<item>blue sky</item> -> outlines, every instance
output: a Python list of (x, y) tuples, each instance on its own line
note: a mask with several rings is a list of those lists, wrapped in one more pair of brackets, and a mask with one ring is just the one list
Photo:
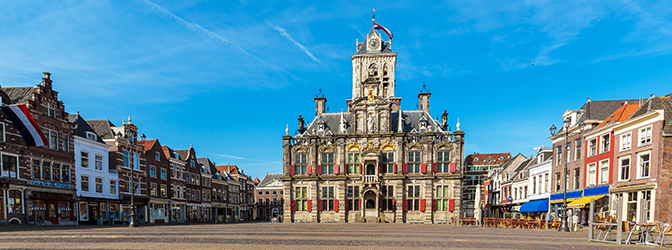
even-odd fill
[(553, 124), (560, 125), (563, 111), (581, 107), (588, 97), (594, 100), (639, 98), (672, 93), (672, 1), (459, 1), (444, 3), (433, 1), (384, 2), (378, 1), (162, 1), (157, 0), (101, 1), (0, 1), (0, 80), (3, 87), (32, 86), (39, 83), (43, 71), (51, 71), (54, 85), (70, 114), (78, 111), (85, 119), (108, 119), (118, 125), (129, 116), (149, 138), (155, 138), (177, 150), (194, 145), (199, 157), (208, 156), (220, 164), (237, 164), (254, 177), (281, 171), (281, 140), (286, 124), (294, 132), (299, 114), (313, 121), (315, 94), (322, 88), (331, 111), (346, 109), (345, 99), (351, 97), (351, 56), (355, 51), (355, 39), (362, 40), (371, 27), (372, 8), (376, 9), (376, 20), (394, 33), (392, 49), (398, 53), (397, 72), (397, 95), (402, 97), (402, 109), (415, 109), (419, 92), (424, 81), (432, 93), (430, 104), (432, 116), (438, 116), (447, 108), (453, 130), (458, 117), (466, 134), (465, 153), (509, 152), (531, 155), (537, 145), (550, 145), (548, 128)]

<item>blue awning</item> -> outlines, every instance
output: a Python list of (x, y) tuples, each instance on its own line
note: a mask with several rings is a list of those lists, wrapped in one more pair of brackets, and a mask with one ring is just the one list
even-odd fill
[(609, 185), (603, 185), (605, 186), (601, 186), (589, 188), (585, 188), (584, 191), (584, 196), (592, 196), (609, 194)]
[(519, 212), (523, 213), (524, 212), (544, 212), (548, 211), (549, 201), (548, 199), (541, 199), (539, 200), (535, 200), (527, 202), (521, 205)]
[[(583, 196), (582, 195), (581, 189), (577, 191), (567, 192), (567, 199), (575, 198), (579, 198)], [(556, 200), (563, 199), (563, 193), (559, 193), (557, 194), (552, 194), (550, 198), (550, 200)]]

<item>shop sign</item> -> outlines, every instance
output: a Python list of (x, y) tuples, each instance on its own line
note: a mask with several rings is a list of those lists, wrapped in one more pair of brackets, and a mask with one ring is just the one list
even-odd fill
[(73, 189), (73, 186), (69, 184), (57, 183), (41, 181), (36, 180), (32, 180), (30, 184), (36, 186), (53, 187), (58, 188), (69, 189)]

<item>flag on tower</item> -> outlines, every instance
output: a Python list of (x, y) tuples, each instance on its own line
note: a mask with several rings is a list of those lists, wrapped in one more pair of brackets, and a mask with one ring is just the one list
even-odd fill
[(374, 29), (379, 30), (381, 30), (387, 34), (390, 40), (394, 37), (391, 31), (379, 24), (375, 23), (374, 24)]
[(6, 114), (23, 137), (25, 141), (28, 146), (41, 146), (48, 147), (49, 143), (47, 139), (42, 132), (30, 113), (25, 104), (20, 104), (18, 105), (5, 105), (1, 107), (5, 114)]

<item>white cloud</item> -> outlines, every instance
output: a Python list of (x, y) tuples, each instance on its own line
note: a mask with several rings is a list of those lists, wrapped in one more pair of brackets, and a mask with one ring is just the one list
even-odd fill
[(296, 45), (298, 47), (313, 60), (319, 63), (322, 62), (314, 56), (307, 48), (293, 39), (286, 31), (283, 27), (276, 26), (269, 22), (266, 23), (273, 29), (279, 32), (282, 36), (286, 38)]

